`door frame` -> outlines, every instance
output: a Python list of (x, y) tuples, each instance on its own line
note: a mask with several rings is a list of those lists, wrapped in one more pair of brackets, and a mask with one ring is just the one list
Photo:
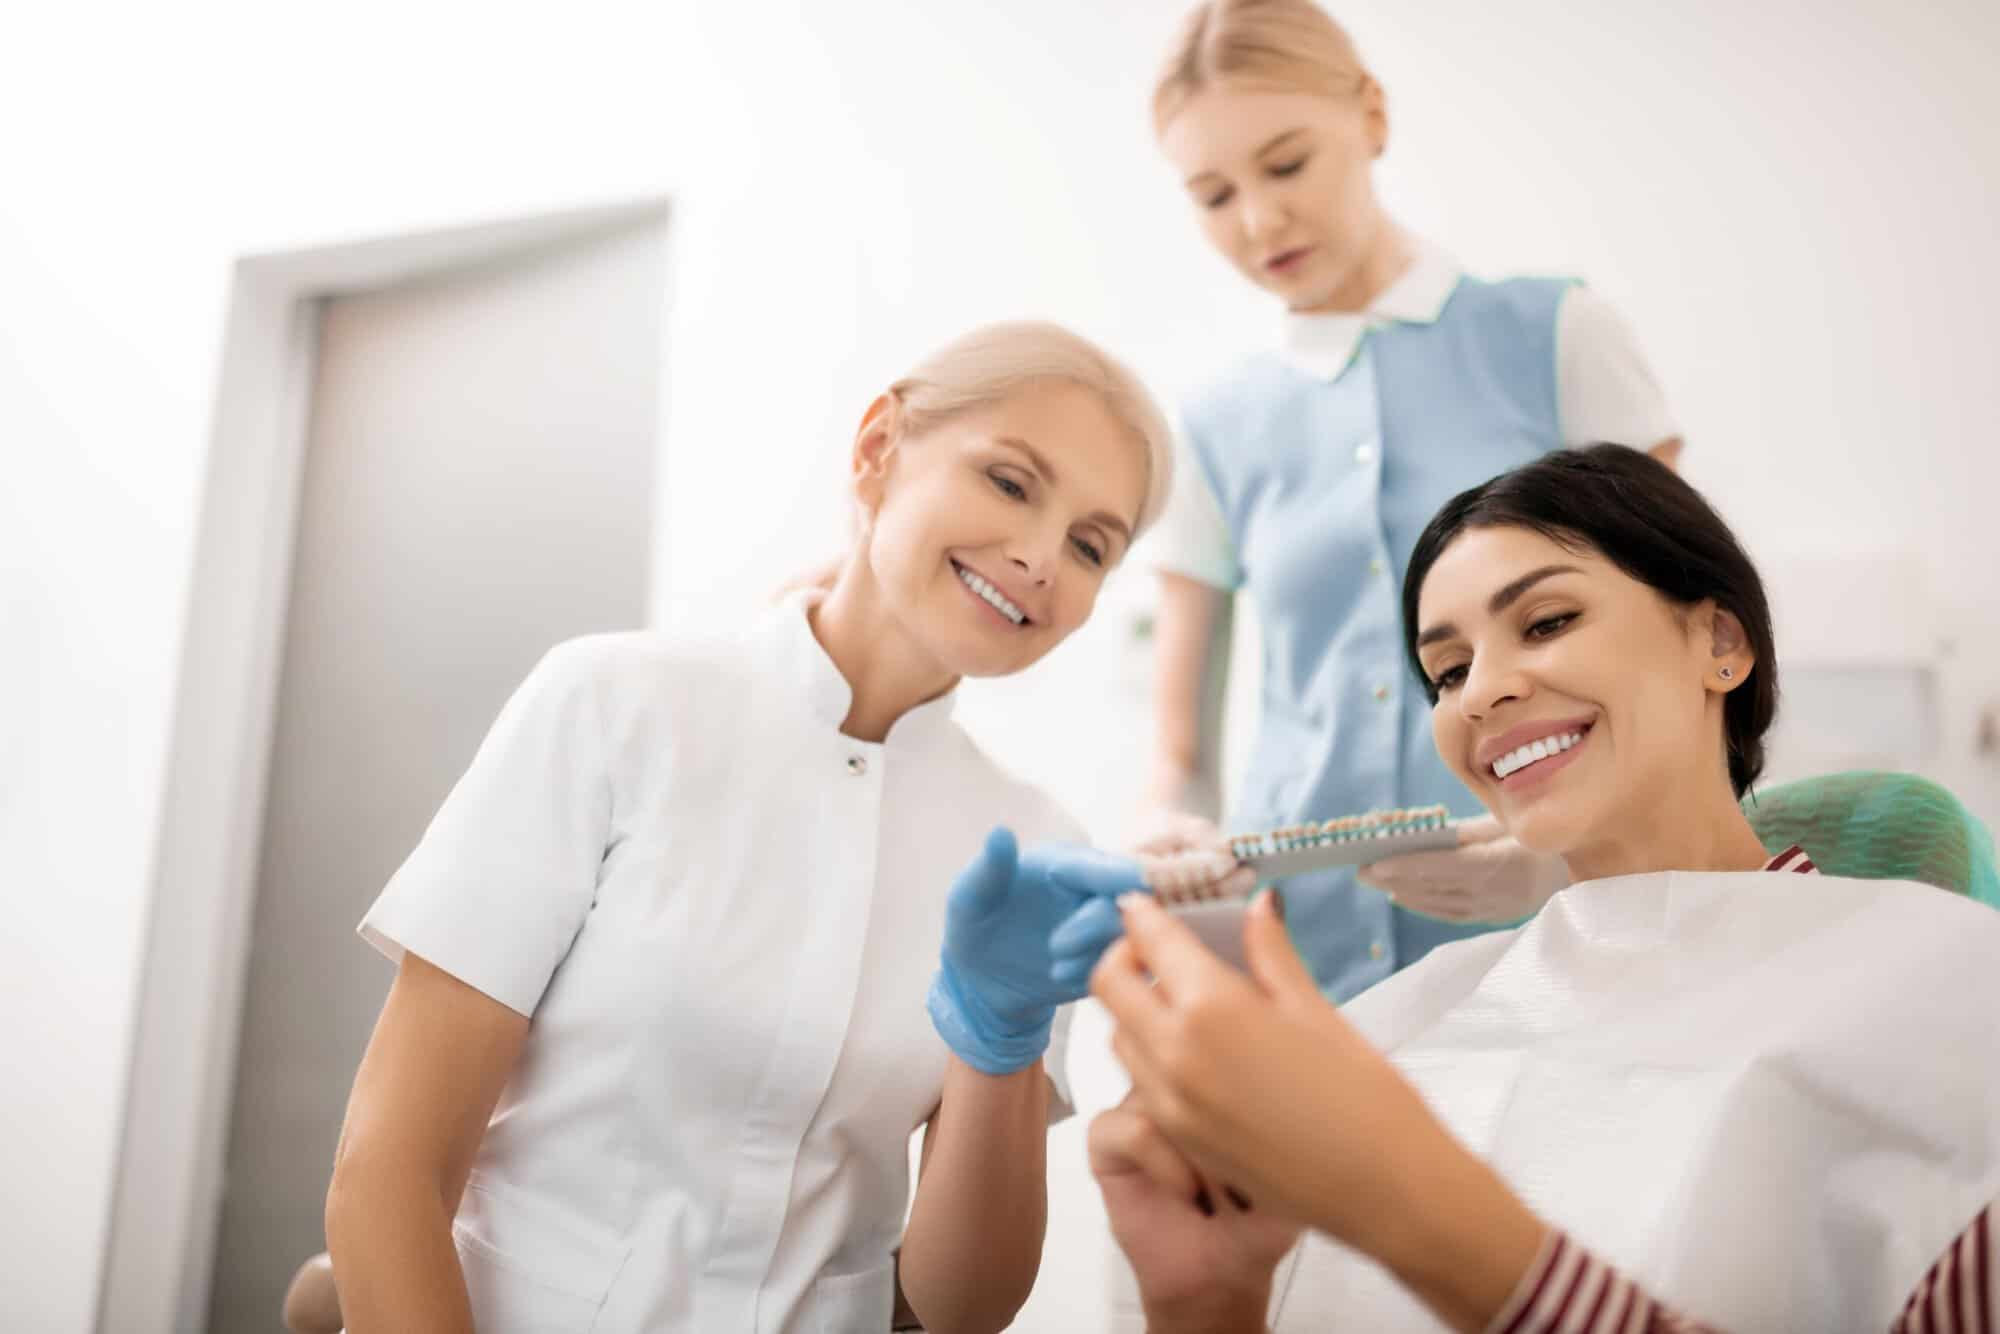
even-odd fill
[(165, 771), (164, 789), (106, 1245), (92, 1326), (103, 1334), (201, 1330), (209, 1301), (264, 808), (322, 307), (332, 298), (393, 287), (668, 221), (669, 197), (652, 195), (610, 203), (330, 246), (246, 256), (234, 265)]

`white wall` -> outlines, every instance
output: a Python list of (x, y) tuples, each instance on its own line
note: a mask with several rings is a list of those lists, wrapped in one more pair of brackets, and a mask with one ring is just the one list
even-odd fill
[[(1635, 320), (1691, 441), (1685, 468), (1740, 530), (1774, 586), (1780, 644), (1817, 657), (1828, 638), (1900, 658), (1922, 622), (1940, 655), (1937, 751), (1923, 762), (1993, 822), (2000, 821), (2000, 756), (1973, 754), (1978, 713), (2000, 705), (2000, 601), (1990, 574), (2000, 563), (1993, 521), (2000, 516), (2000, 379), (1991, 374), (2000, 268), (1992, 221), (2000, 193), (2000, 93), (1990, 76), (2000, 52), (2000, 10), (1988, 1), (1788, 0), (1740, 5), (1620, 3), (1567, 12), (1552, 4), (1369, 4), (1354, 25), (1391, 90), (1398, 121), (1386, 181), (1407, 215), (1479, 268), (1523, 267), (1585, 275)], [(1842, 559), (1885, 569), (1907, 554), (1911, 570), (1888, 579), (1839, 565)], [(1844, 615), (1837, 637), (1804, 618), (1837, 607)], [(1899, 602), (1929, 603), (1928, 615), (1908, 618)]]
[[(1105, 338), (1171, 388), (1260, 333), (1263, 311), (1204, 252), (1146, 141), (1143, 88), (1180, 0), (1020, 0), (1005, 6), (812, 0), (591, 3), (506, 17), (490, 6), (367, 3), (332, 8), (43, 6), (12, 21), (0, 94), (0, 829), (0, 1028), (11, 1074), (0, 1107), (0, 1185), (13, 1207), (0, 1220), (0, 1326), (41, 1331), (87, 1327), (105, 1226), (188, 571), (231, 261), (242, 254), (674, 190), (680, 200), (656, 613), (663, 620), (742, 600), (835, 540), (841, 443), (870, 391), (942, 335), (991, 316), (1046, 313)], [(1344, 9), (1391, 91), (1396, 123), (1384, 188), (1408, 219), (1478, 267), (1585, 273), (1637, 323), (1688, 429), (1691, 469), (1764, 555), (1861, 542), (1916, 550), (1961, 638), (1944, 734), (1973, 782), (1968, 711), (2000, 688), (1991, 571), (2000, 388), (1989, 370), (2000, 268), (1990, 237), (2000, 159), (2000, 99), (1991, 80), (2000, 16), (1982, 0), (1567, 5), (1360, 0)], [(1004, 752), (1108, 829), (1135, 741), (1098, 704), (1120, 660), (1120, 627), (1107, 619), (1041, 677), (970, 701), (973, 722), (1023, 712)]]

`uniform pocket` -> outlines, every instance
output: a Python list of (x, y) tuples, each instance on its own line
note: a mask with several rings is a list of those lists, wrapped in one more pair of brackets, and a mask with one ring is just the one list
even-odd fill
[(483, 1334), (584, 1334), (591, 1330), (631, 1249), (611, 1236), (593, 1236), (552, 1209), (518, 1193), (475, 1181), (469, 1184), (453, 1232), (467, 1286), (475, 1328)]
[(809, 1304), (812, 1317), (811, 1328), (819, 1334), (878, 1334), (889, 1329), (894, 1313), (894, 1263), (893, 1259), (877, 1267), (852, 1274), (823, 1276), (814, 1283)]

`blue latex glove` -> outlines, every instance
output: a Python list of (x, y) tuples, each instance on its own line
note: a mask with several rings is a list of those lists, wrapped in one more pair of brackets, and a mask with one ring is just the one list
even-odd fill
[[(1190, 889), (1205, 885), (1214, 897), (1247, 897), (1256, 882), (1256, 872), (1237, 863), (1228, 840), (1209, 820), (1179, 810), (1154, 811), (1133, 847), (1153, 887)], [(1081, 904), (1051, 935), (1052, 979), (1058, 984), (1087, 990), (1091, 974), (1104, 951), (1123, 934), (1123, 923), (1114, 900), (1099, 898)]]
[(1090, 976), (1101, 956), (1123, 933), (1123, 921), (1114, 899), (1098, 898), (1079, 905), (1050, 936), (1051, 980), (1059, 986), (1079, 988), (1087, 994)]
[(948, 896), (941, 964), (930, 989), (927, 1008), (939, 1033), (962, 1061), (988, 1075), (1010, 1074), (1036, 1063), (1047, 1048), (1056, 1007), (1087, 994), (1087, 983), (1054, 980), (1049, 942), (1055, 928), (1088, 902), (1112, 903), (1117, 895), (1145, 887), (1137, 861), (1075, 845), (1046, 845), (1021, 853), (1010, 830), (996, 827), (972, 862), (956, 877)]

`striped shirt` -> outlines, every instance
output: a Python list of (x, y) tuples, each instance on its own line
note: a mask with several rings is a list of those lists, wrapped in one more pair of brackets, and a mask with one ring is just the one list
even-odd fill
[[(1535, 1260), (1487, 1330), (1493, 1334), (1717, 1334), (1716, 1328), (1674, 1311), (1651, 1298), (1632, 1281), (1555, 1229), (1550, 1229)], [(1990, 1240), (1996, 1202), (1982, 1210), (1933, 1265), (1908, 1298), (1889, 1334), (2000, 1334), (2000, 1278)], [(1796, 844), (1773, 858), (1765, 870), (1817, 875), (1817, 867)]]

